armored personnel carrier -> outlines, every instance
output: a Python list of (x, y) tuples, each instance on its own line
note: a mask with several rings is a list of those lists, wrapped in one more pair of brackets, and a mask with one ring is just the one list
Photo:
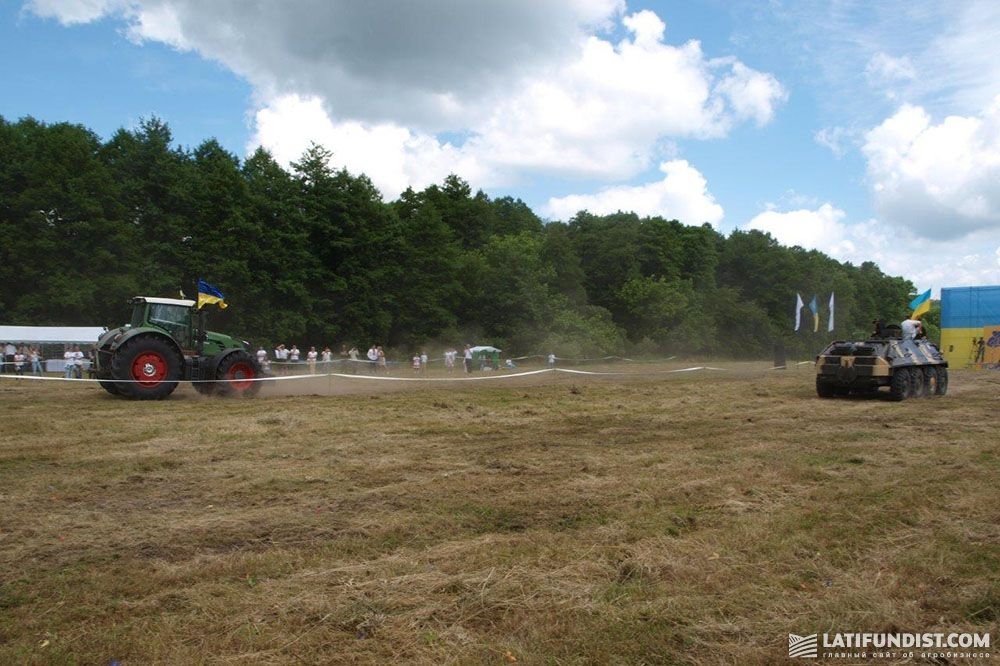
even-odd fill
[(888, 387), (889, 398), (897, 401), (916, 396), (941, 396), (947, 392), (948, 378), (947, 363), (935, 345), (925, 338), (903, 339), (899, 326), (885, 326), (881, 334), (862, 341), (834, 341), (818, 355), (816, 361), (816, 391), (820, 398), (827, 398), (854, 394), (875, 396), (881, 387)]

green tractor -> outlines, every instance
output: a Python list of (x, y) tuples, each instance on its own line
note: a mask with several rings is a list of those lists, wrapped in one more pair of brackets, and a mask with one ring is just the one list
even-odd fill
[(131, 323), (106, 332), (99, 338), (96, 359), (96, 375), (101, 386), (113, 395), (135, 400), (155, 400), (167, 397), (175, 390), (179, 381), (191, 381), (198, 392), (207, 395), (253, 396), (259, 392), (263, 373), (258, 362), (249, 352), (249, 344), (223, 334), (207, 331), (205, 327), (205, 311), (197, 308), (195, 301), (152, 297), (131, 298), (132, 314)]

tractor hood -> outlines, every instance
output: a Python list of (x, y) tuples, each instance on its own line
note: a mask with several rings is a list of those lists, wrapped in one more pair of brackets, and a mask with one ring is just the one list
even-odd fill
[(224, 349), (239, 348), (246, 350), (249, 348), (248, 343), (225, 334), (211, 331), (205, 331), (206, 338), (205, 343), (206, 353), (211, 348), (215, 348), (218, 350)]

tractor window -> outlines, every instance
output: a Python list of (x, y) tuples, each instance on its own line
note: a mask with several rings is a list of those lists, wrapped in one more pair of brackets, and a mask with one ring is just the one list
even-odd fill
[(166, 330), (177, 342), (183, 348), (190, 347), (190, 311), (188, 307), (166, 304), (150, 303), (148, 313), (150, 323)]
[(151, 323), (164, 324), (175, 326), (181, 325), (187, 327), (189, 320), (189, 313), (188, 308), (175, 305), (161, 304), (154, 303), (149, 305), (149, 318)]

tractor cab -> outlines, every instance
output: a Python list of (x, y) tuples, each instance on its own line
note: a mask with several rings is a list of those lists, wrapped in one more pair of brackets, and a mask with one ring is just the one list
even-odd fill
[(131, 328), (150, 327), (160, 328), (176, 341), (183, 350), (193, 350), (198, 337), (197, 328), (203, 329), (203, 315), (195, 309), (195, 302), (190, 300), (144, 297), (137, 297), (131, 300), (133, 307)]
[(206, 311), (197, 308), (194, 300), (147, 297), (135, 297), (130, 301), (133, 307), (131, 328), (158, 328), (171, 337), (186, 356), (199, 355), (214, 355), (225, 349), (240, 346), (242, 341), (227, 335), (206, 331)]

